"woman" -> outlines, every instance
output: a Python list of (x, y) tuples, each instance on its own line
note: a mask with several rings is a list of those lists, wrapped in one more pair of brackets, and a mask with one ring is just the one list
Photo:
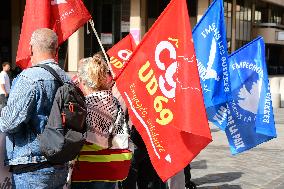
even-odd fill
[(88, 128), (87, 135), (87, 142), (84, 146), (74, 166), (72, 176), (72, 189), (86, 189), (90, 188), (95, 189), (114, 189), (117, 181), (120, 181), (126, 178), (129, 170), (131, 155), (130, 151), (128, 149), (128, 126), (126, 122), (124, 113), (118, 101), (112, 94), (111, 89), (113, 85), (112, 78), (106, 63), (101, 54), (96, 53), (93, 57), (86, 58), (80, 61), (80, 66), (78, 74), (78, 79), (80, 87), (85, 94), (87, 107), (87, 114), (86, 123)]

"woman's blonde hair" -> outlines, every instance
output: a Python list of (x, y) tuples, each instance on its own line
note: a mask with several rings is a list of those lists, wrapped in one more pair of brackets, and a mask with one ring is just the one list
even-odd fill
[(78, 75), (80, 80), (81, 81), (90, 88), (94, 90), (105, 90), (109, 89), (109, 86), (107, 82), (109, 70), (108, 66), (103, 57), (100, 53), (97, 53), (92, 57), (85, 58), (80, 60), (79, 67)]

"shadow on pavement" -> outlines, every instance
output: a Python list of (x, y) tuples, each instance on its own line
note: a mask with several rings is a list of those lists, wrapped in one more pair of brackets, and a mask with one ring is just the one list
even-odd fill
[(196, 188), (201, 189), (242, 189), (241, 186), (237, 185), (232, 185), (224, 184), (226, 185), (212, 186), (198, 187)]
[(240, 178), (244, 173), (242, 172), (229, 172), (227, 173), (222, 173), (210, 174), (206, 175), (203, 177), (195, 179), (192, 179), (192, 181), (196, 183), (198, 185), (200, 185), (212, 183), (219, 183), (230, 182)]
[(206, 160), (202, 160), (198, 161), (195, 161), (190, 163), (191, 167), (191, 169), (207, 169), (207, 164)]

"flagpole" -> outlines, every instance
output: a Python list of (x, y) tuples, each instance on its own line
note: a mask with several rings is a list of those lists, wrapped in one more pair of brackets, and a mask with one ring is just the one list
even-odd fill
[(104, 55), (108, 65), (109, 69), (111, 72), (112, 76), (114, 76), (114, 73), (111, 66), (108, 58), (104, 48), (99, 37), (97, 32), (94, 26), (94, 23), (92, 19), (90, 19), (89, 22), (96, 37), (99, 44)]

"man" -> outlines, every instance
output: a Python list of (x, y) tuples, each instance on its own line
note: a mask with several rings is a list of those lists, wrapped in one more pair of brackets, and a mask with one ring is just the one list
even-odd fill
[(0, 74), (0, 112), (3, 107), (6, 106), (7, 101), (10, 91), (10, 80), (8, 75), (7, 72), (9, 72), (10, 68), (10, 66), (9, 62), (4, 62), (2, 65), (3, 70)]
[[(45, 127), (57, 89), (60, 85), (51, 74), (43, 68), (37, 67), (33, 67), (25, 70), (16, 78), (13, 84), (6, 107), (3, 108), (0, 119), (0, 131), (6, 133), (6, 155), (5, 164), (10, 166), (12, 174), (13, 188), (20, 189), (53, 189), (62, 188), (66, 181), (68, 169), (66, 164), (50, 164), (41, 153), (37, 136), (42, 133)], [(32, 65), (42, 64), (46, 64), (52, 67), (65, 82), (70, 81), (65, 72), (58, 66), (54, 60), (57, 52), (58, 42), (58, 36), (51, 30), (44, 27), (33, 32), (30, 43), (31, 57), (31, 61)]]

